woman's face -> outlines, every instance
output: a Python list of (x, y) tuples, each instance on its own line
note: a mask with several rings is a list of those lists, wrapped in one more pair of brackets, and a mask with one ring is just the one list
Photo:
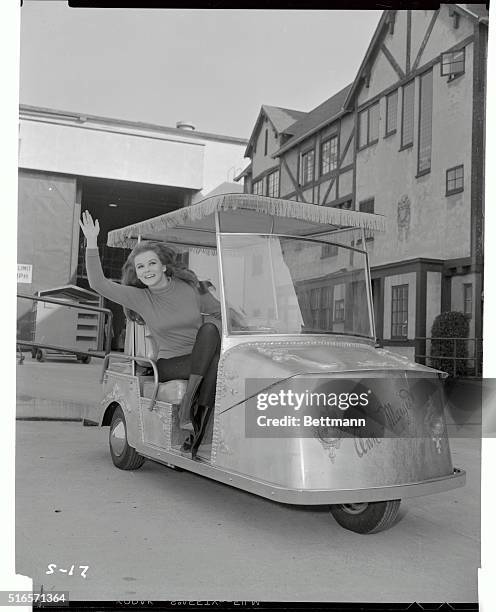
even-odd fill
[(155, 252), (150, 250), (136, 255), (134, 259), (135, 270), (139, 280), (148, 287), (159, 288), (166, 285), (168, 281), (164, 273), (166, 269), (166, 267), (160, 260), (158, 256)]

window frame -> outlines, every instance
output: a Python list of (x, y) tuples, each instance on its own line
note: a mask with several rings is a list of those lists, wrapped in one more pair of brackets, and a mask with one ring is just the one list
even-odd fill
[(342, 210), (352, 210), (353, 201), (350, 197), (340, 202), (332, 204), (330, 204), (330, 207), (336, 208)]
[[(445, 195), (448, 196), (464, 192), (464, 164), (459, 164), (459, 165), (446, 169), (446, 185), (445, 183), (446, 190)], [(449, 189), (449, 172), (455, 172), (461, 168), (462, 170), (461, 182), (462, 181), (461, 187), (454, 187), (453, 189)], [(453, 180), (456, 182), (457, 178), (456, 179), (456, 175)]]
[(322, 245), (320, 258), (323, 259), (332, 257), (336, 257), (338, 255), (339, 251), (338, 245), (330, 243)]
[[(300, 153), (300, 178), (299, 182), (300, 186), (306, 186), (313, 183), (315, 180), (315, 157), (316, 159), (315, 150), (315, 146), (312, 147), (305, 150)], [(312, 174), (310, 180), (305, 180), (304, 171), (304, 158), (311, 154), (313, 155), (312, 164)]]
[[(338, 148), (339, 144), (338, 139), (338, 134), (333, 134), (323, 139), (320, 145), (320, 160), (319, 169), (321, 177), (326, 176), (330, 174), (338, 169), (339, 161), (339, 152)], [(324, 171), (323, 167), (324, 155), (324, 146), (329, 143), (329, 170)], [(335, 158), (334, 167), (332, 164), (332, 152), (333, 150), (332, 143), (335, 142)]]
[[(465, 46), (460, 49), (449, 51), (444, 52), (441, 54), (440, 65), (440, 72), (441, 76), (448, 76), (448, 82), (453, 80), (464, 74), (465, 74), (466, 59), (466, 55)], [(454, 64), (459, 63), (462, 61), (463, 65), (463, 69), (458, 71), (454, 72), (450, 70), (445, 72), (444, 68), (447, 66), (450, 67)], [(446, 56), (454, 56), (455, 54), (462, 52), (462, 60), (455, 61), (445, 61)]]
[[(473, 283), (463, 283), (463, 312), (467, 317), (472, 318), (473, 314)], [(470, 311), (467, 310), (467, 306), (468, 302), (470, 305)], [(469, 300), (467, 297), (468, 289), (470, 291)]]
[[(359, 209), (358, 207), (359, 212), (365, 212), (370, 214), (374, 214), (375, 204), (375, 199), (374, 197), (370, 197), (363, 200), (359, 202)], [(372, 206), (372, 211), (364, 210), (362, 209), (367, 207), (371, 202)]]
[[(400, 285), (391, 285), (391, 340), (408, 340), (408, 322), (409, 312), (408, 308), (409, 294), (409, 283), (405, 283)], [(403, 296), (401, 299), (406, 303), (406, 310), (394, 310), (394, 304), (399, 302), (399, 299), (395, 299), (395, 291), (404, 290), (406, 289), (406, 300)], [(393, 319), (395, 314), (403, 313), (406, 312), (406, 323), (395, 323)], [(405, 328), (405, 333), (399, 335), (394, 333), (395, 327)]]
[[(386, 95), (386, 103), (385, 126), (385, 130), (384, 139), (397, 133), (398, 115), (398, 89), (395, 90)], [(394, 115), (395, 119), (395, 126), (393, 129), (389, 129), (389, 109), (390, 99), (394, 96), (396, 99), (396, 106)]]
[[(380, 104), (378, 100), (358, 112), (358, 150), (360, 151), (366, 148), (375, 144), (379, 141), (380, 126)], [(370, 110), (377, 108), (378, 115), (377, 122), (377, 137), (371, 141), (370, 137), (370, 124), (371, 126), (370, 117)], [(366, 143), (361, 145), (361, 122), (360, 117), (366, 113), (366, 124), (367, 128)]]
[[(345, 322), (346, 318), (346, 285), (340, 283), (333, 286), (332, 291), (332, 323), (341, 323)], [(343, 297), (336, 298), (337, 290), (338, 288), (342, 288), (339, 293), (343, 293)], [(342, 316), (336, 317), (336, 313), (342, 313)], [(340, 306), (340, 308), (336, 308), (336, 304)]]
[[(278, 198), (280, 194), (280, 172), (279, 168), (267, 174), (267, 186), (266, 184), (267, 190), (266, 188), (267, 194), (265, 194), (269, 197), (274, 197)], [(277, 174), (276, 192), (278, 192), (276, 194), (272, 194), (270, 193), (271, 187), (271, 177), (272, 177)]]
[[(414, 141), (414, 136), (415, 128), (414, 130), (415, 107), (415, 78), (406, 83), (402, 87), (402, 94), (401, 117), (401, 126), (400, 147), (400, 151), (408, 148), (413, 147)], [(412, 105), (411, 136), (411, 141), (407, 142), (404, 142), (405, 134), (405, 91), (408, 87), (412, 87)]]
[[(419, 80), (419, 96), (418, 94), (419, 106), (418, 129), (417, 135), (418, 139), (417, 154), (417, 178), (425, 175), (431, 172), (432, 164), (432, 132), (433, 110), (434, 80), (433, 70), (430, 69), (420, 75)], [(420, 169), (421, 139), (421, 128), (423, 119), (422, 106), (422, 91), (423, 79), (430, 75), (431, 79), (431, 98), (430, 102), (431, 106), (430, 111), (430, 156), (428, 168)]]
[[(265, 177), (263, 177), (259, 179), (252, 182), (252, 194), (255, 195), (260, 195), (264, 196), (265, 194)], [(259, 185), (261, 185), (262, 190), (260, 193), (255, 190), (255, 187)]]

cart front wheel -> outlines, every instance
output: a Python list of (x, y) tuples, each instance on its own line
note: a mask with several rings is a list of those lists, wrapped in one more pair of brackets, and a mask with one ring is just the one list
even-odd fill
[(77, 361), (83, 364), (89, 364), (91, 361), (91, 356), (89, 355), (82, 355), (77, 357)]
[(123, 470), (134, 470), (139, 468), (143, 465), (145, 458), (138, 454), (135, 449), (129, 446), (127, 439), (127, 426), (122, 408), (119, 405), (115, 410), (112, 417), (109, 434), (109, 443), (112, 460), (115, 466)]
[(42, 349), (37, 349), (36, 354), (36, 360), (40, 362), (41, 362), (45, 361), (46, 355), (46, 351)]
[(397, 516), (401, 501), (400, 499), (384, 501), (343, 504), (338, 504), (330, 506), (330, 511), (337, 523), (346, 529), (362, 534), (369, 534), (378, 532), (387, 529), (392, 526)]

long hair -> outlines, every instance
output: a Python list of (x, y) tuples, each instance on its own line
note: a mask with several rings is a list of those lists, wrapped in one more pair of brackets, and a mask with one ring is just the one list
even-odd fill
[[(165, 276), (172, 278), (177, 278), (186, 282), (199, 291), (199, 281), (195, 273), (187, 268), (182, 262), (178, 261), (178, 255), (172, 248), (159, 241), (154, 241), (149, 240), (139, 242), (134, 248), (128, 256), (126, 261), (123, 266), (122, 271), (121, 284), (145, 289), (146, 285), (141, 282), (136, 275), (135, 264), (135, 258), (137, 255), (147, 251), (151, 251), (155, 253), (161, 262), (166, 267)], [(128, 308), (124, 307), (124, 311), (127, 318), (140, 324), (146, 324), (141, 316)]]

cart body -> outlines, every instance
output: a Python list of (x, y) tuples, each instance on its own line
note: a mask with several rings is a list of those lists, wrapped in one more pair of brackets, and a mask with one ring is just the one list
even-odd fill
[[(160, 239), (189, 253), (189, 265), (201, 279), (208, 279), (216, 287), (222, 313), (222, 343), (217, 382), (215, 408), (195, 461), (179, 451), (185, 436), (178, 424), (177, 406), (185, 389), (186, 381), (159, 383), (153, 353), (146, 345), (146, 327), (129, 323), (125, 354), (110, 353), (105, 360), (103, 372), (103, 399), (94, 419), (101, 425), (110, 425), (110, 443), (115, 463), (119, 448), (131, 448), (137, 456), (183, 468), (277, 501), (295, 504), (336, 504), (358, 515), (362, 505), (439, 492), (464, 485), (465, 473), (452, 465), (444, 413), (443, 374), (376, 346), (369, 266), (365, 245), (370, 232), (385, 230), (385, 220), (377, 215), (337, 210), (272, 198), (235, 194), (212, 197), (199, 204), (109, 233), (109, 246), (131, 247), (140, 239)], [(345, 391), (352, 396), (370, 395), (374, 401), (361, 407), (309, 406), (308, 397), (338, 397)], [(306, 405), (260, 405), (260, 398), (288, 396), (306, 398)], [(320, 419), (324, 416), (342, 417), (364, 416), (366, 428)], [(154, 375), (142, 376), (137, 369), (138, 362), (150, 365)], [(289, 426), (279, 424), (283, 415), (294, 418)], [(124, 416), (115, 425), (116, 409)]]

